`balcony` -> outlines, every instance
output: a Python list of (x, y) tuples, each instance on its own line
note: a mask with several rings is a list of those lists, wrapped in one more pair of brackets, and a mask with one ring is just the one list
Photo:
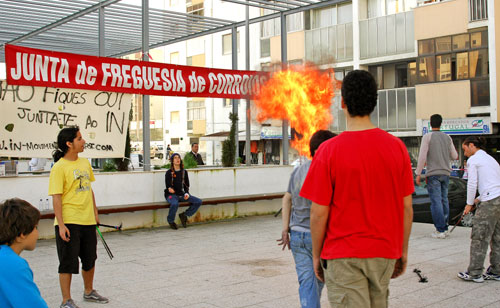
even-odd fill
[(488, 11), (487, 0), (469, 0), (469, 22), (472, 22), (486, 20), (488, 19)]
[(360, 58), (363, 59), (373, 58), (398, 54), (410, 53), (415, 51), (414, 26), (414, 18), (413, 11), (409, 11), (396, 14), (378, 17), (360, 21)]
[(350, 61), (353, 59), (353, 32), (352, 23), (346, 23), (348, 24), (343, 24), (309, 30), (305, 32), (305, 55), (306, 61), (315, 63), (317, 65)]
[[(405, 88), (387, 89), (378, 91), (378, 102), (376, 107), (370, 117), (372, 122), (378, 127), (387, 131), (394, 132), (416, 131), (416, 94), (414, 86)], [(340, 106), (340, 94), (336, 94), (331, 109), (333, 121), (329, 129), (335, 132), (341, 132), (346, 130), (346, 121), (344, 113)]]

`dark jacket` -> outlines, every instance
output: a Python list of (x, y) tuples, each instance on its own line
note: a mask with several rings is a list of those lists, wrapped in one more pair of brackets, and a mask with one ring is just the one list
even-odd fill
[(185, 169), (181, 169), (181, 170), (173, 172), (172, 170), (168, 170), (165, 174), (165, 185), (166, 189), (164, 191), (165, 198), (172, 194), (167, 190), (172, 187), (175, 191), (175, 195), (182, 196), (186, 193), (189, 193), (189, 180), (188, 173)]
[(199, 165), (204, 165), (204, 163), (200, 154), (198, 153), (196, 153), (196, 154), (191, 151), (192, 152), (187, 153), (186, 156), (189, 155), (191, 155), (196, 161), (198, 166)]

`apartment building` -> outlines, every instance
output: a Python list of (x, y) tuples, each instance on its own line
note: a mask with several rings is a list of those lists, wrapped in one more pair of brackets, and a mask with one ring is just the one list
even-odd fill
[[(458, 148), (467, 135), (480, 134), (487, 138), (489, 151), (499, 159), (499, 119), (497, 82), (497, 50), (498, 24), (494, 18), (500, 14), (500, 5), (491, 0), (352, 0), (339, 2), (333, 5), (287, 16), (287, 58), (289, 64), (313, 63), (324, 69), (333, 67), (336, 80), (341, 80), (352, 69), (365, 69), (373, 74), (379, 84), (379, 102), (371, 118), (377, 126), (403, 139), (414, 160), (417, 156), (421, 136), (429, 131), (429, 117), (436, 112), (444, 117), (443, 130), (451, 135)], [(218, 164), (221, 154), (221, 141), (225, 139), (230, 126), (228, 115), (232, 110), (231, 101), (226, 99), (165, 97), (163, 101), (163, 118), (162, 127), (164, 144), (171, 144), (174, 150), (184, 152), (189, 150), (190, 142), (200, 142), (201, 151), (208, 164)], [(180, 64), (232, 69), (231, 32), (227, 31), (163, 47), (162, 52), (166, 63)], [(281, 66), (281, 26), (278, 18), (250, 25), (250, 70), (272, 70)], [(262, 124), (252, 122), (251, 129), (252, 148), (261, 155), (253, 157), (255, 163), (277, 163), (282, 161), (281, 121), (269, 121)], [(216, 0), (200, 0), (172, 0), (165, 3), (165, 9), (239, 21), (245, 19), (245, 6)], [(346, 121), (340, 106), (340, 93), (336, 93), (331, 110), (334, 119), (329, 129), (340, 132), (346, 129)], [(238, 69), (245, 69), (245, 29), (238, 27)], [(245, 101), (239, 101), (239, 139), (244, 141), (245, 113)], [(250, 7), (250, 18), (272, 13), (275, 11)], [(240, 153), (243, 157), (244, 142), (240, 142)], [(295, 152), (290, 150), (290, 162), (295, 158)]]

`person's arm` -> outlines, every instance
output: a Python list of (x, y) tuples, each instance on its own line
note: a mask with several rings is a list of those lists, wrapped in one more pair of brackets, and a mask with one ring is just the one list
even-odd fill
[(95, 196), (93, 190), (92, 191), (92, 195), (93, 205), (95, 216), (96, 224), (99, 225), (100, 221), (99, 221), (97, 205), (96, 206)]
[(391, 278), (397, 278), (405, 272), (407, 264), (409, 240), (410, 235), (412, 226), (413, 216), (412, 195), (409, 195), (403, 198), (404, 208), (404, 217), (403, 228), (404, 226), (403, 235), (403, 241), (402, 256), (396, 262), (394, 270)]
[(171, 170), (167, 170), (165, 174), (165, 186), (167, 190), (170, 194), (174, 194), (175, 192), (174, 188), (171, 186), (172, 180)]
[(54, 194), (52, 196), (54, 213), (58, 223), (59, 229), (59, 234), (62, 239), (67, 242), (69, 242), (70, 238), (70, 233), (69, 229), (65, 226), (62, 213), (62, 194)]
[(468, 175), (467, 190), (467, 194), (466, 205), (464, 211), (464, 215), (468, 214), (472, 209), (474, 204), (475, 204), (475, 197), (477, 189), (478, 181), (477, 167), (475, 163), (470, 160), (468, 162)]
[(33, 279), (33, 274), (27, 263), (20, 269), (18, 265), (13, 268), (7, 269), (5, 275), (9, 277), (4, 281), (0, 281), (0, 289), (2, 289), (7, 297), (7, 307), (19, 307), (42, 308), (48, 308), (48, 306), (42, 297), (38, 288)]
[(311, 207), (310, 216), (310, 223), (312, 242), (312, 247), (313, 263), (314, 271), (316, 276), (320, 281), (324, 282), (324, 277), (323, 270), (321, 266), (320, 256), (323, 247), (323, 243), (325, 238), (329, 213), (329, 206), (324, 206), (313, 202)]
[(185, 194), (184, 193), (184, 198), (186, 201), (189, 197), (189, 186), (190, 186), (188, 173), (184, 168), (184, 180), (183, 187)]
[(450, 136), (448, 136), (450, 140), (450, 158), (454, 160), (457, 160), (459, 157), (456, 149), (455, 148), (454, 144)]
[(420, 185), (420, 180), (422, 171), (425, 164), (426, 163), (427, 155), (429, 149), (429, 145), (431, 137), (431, 133), (425, 135), (422, 139), (421, 145), (418, 158), (417, 167), (415, 171), (416, 176), (416, 181), (417, 185)]
[(288, 249), (290, 249), (289, 226), (290, 218), (291, 214), (292, 202), (291, 194), (288, 192), (286, 192), (283, 197), (282, 200), (282, 230), (281, 239), (278, 239), (278, 245), (283, 245), (283, 251), (288, 245)]

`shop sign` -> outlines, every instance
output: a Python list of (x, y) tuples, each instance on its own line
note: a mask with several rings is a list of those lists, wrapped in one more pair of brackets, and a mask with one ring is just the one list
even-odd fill
[[(486, 134), (491, 134), (491, 121), (490, 117), (469, 117), (471, 118), (451, 119), (443, 119), (441, 127), (441, 131), (447, 134), (452, 135), (463, 135)], [(430, 120), (423, 120), (423, 135), (431, 131)]]
[[(262, 126), (260, 137), (262, 139), (281, 139), (283, 138), (282, 127), (268, 126), (264, 126), (263, 128)], [(289, 130), (288, 137), (291, 138), (290, 132), (290, 128)]]

